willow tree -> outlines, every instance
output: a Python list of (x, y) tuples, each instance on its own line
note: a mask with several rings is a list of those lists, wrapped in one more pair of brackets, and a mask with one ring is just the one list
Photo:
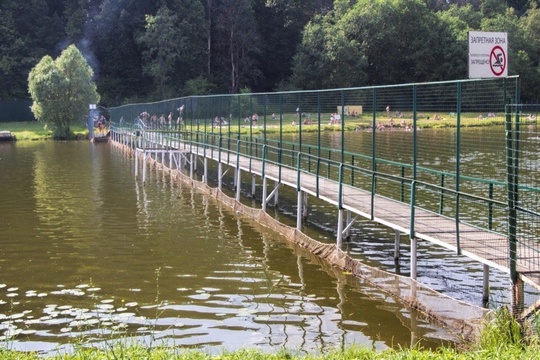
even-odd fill
[(52, 129), (54, 138), (68, 138), (72, 136), (71, 125), (77, 123), (83, 123), (88, 113), (88, 105), (99, 101), (100, 97), (96, 90), (96, 86), (92, 79), (93, 71), (84, 58), (80, 51), (74, 45), (70, 45), (55, 61), (47, 54), (30, 72), (28, 82), (29, 92), (33, 101), (31, 109), (38, 121), (43, 122), (47, 128)]

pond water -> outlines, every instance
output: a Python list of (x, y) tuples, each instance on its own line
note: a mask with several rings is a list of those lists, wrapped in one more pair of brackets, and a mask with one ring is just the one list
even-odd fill
[[(155, 169), (149, 171), (145, 187), (134, 175), (134, 158), (118, 148), (105, 144), (48, 141), (0, 144), (0, 347), (51, 354), (66, 351), (82, 341), (91, 346), (102, 346), (116, 336), (132, 337), (150, 346), (156, 344), (201, 348), (212, 353), (252, 346), (267, 351), (286, 349), (301, 353), (326, 351), (355, 343), (377, 348), (408, 346), (419, 339), (426, 348), (454, 340), (445, 330), (372, 287), (356, 282), (251, 220), (240, 217), (224, 205)], [(356, 230), (357, 241), (350, 244), (350, 251), (373, 264), (394, 267), (388, 249), (393, 243), (386, 230), (364, 223)], [(424, 274), (428, 277), (441, 270), (436, 260), (439, 249), (425, 248), (424, 256), (428, 261)], [(327, 211), (323, 205), (314, 204), (314, 213), (319, 212), (322, 225)], [(331, 239), (331, 235), (322, 229), (312, 229), (314, 236)], [(460, 283), (471, 284), (469, 292), (475, 294), (476, 280), (459, 279)], [(470, 271), (466, 268), (459, 273), (444, 273), (446, 277), (465, 275)]]

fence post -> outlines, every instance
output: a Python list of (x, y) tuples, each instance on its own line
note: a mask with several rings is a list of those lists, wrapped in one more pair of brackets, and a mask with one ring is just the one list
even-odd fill
[(377, 104), (376, 95), (376, 90), (374, 87), (372, 97), (372, 156), (372, 163), (371, 186), (371, 190), (370, 213), (370, 220), (374, 220), (374, 200), (376, 188), (376, 144), (376, 110)]
[(508, 228), (509, 254), (510, 258), (509, 260), (510, 276), (512, 284), (512, 307), (515, 314), (517, 304), (515, 300), (520, 298), (515, 295), (519, 292), (517, 268), (517, 219), (516, 202), (515, 204), (516, 197), (514, 193), (516, 186), (516, 180), (515, 176), (516, 172), (515, 165), (515, 160), (513, 132), (511, 108), (511, 105), (507, 104), (506, 107), (506, 118), (505, 123), (506, 131), (506, 154), (507, 176), (507, 189), (508, 219)]
[(337, 236), (337, 246), (341, 248), (343, 236), (343, 220), (344, 222), (343, 215), (343, 205), (342, 201), (343, 195), (343, 188), (342, 184), (343, 176), (343, 164), (342, 162), (339, 166), (338, 200), (338, 213)]
[(460, 238), (460, 226), (459, 228), (460, 219), (460, 155), (461, 138), (460, 133), (461, 112), (462, 90), (462, 84), (460, 81), (458, 84), (457, 94), (458, 98), (457, 97), (456, 126), (456, 191), (455, 215), (456, 235), (456, 239), (457, 255), (461, 255)]
[(439, 210), (439, 214), (443, 215), (444, 203), (444, 195), (445, 193), (444, 188), (445, 178), (444, 174), (441, 174), (440, 177), (440, 188), (441, 186), (440, 195)]

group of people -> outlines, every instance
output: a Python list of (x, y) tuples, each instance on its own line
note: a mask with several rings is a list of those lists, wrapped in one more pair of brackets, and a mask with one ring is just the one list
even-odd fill
[[(247, 123), (251, 123), (256, 126), (259, 119), (259, 117), (257, 113), (254, 113), (253, 115), (246, 117), (244, 121)], [(231, 115), (232, 117), (232, 114)]]
[(102, 115), (98, 118), (97, 116), (93, 118), (94, 124), (94, 128), (98, 130), (96, 131), (100, 134), (104, 134), (106, 131), (107, 122), (108, 122), (104, 115)]
[[(151, 127), (164, 128), (169, 127), (167, 128), (172, 128), (175, 123), (174, 120), (173, 111), (169, 112), (167, 118), (163, 112), (159, 117), (155, 113), (151, 115), (148, 112), (144, 111), (140, 114), (136, 120), (142, 120), (145, 125)], [(181, 111), (176, 120), (176, 125), (182, 124), (182, 114)]]
[[(399, 124), (399, 126), (395, 125), (394, 120), (394, 118), (391, 118), (388, 124), (383, 124), (382, 122), (378, 122), (376, 126), (376, 130), (378, 131), (389, 130), (393, 130), (397, 128), (407, 131), (413, 131), (413, 126), (412, 124), (408, 124), (405, 120), (402, 120)], [(417, 127), (417, 131), (421, 129)], [(358, 127), (356, 130), (358, 131)]]
[(486, 118), (492, 118), (496, 117), (495, 113), (489, 113), (484, 116), (483, 114), (479, 114), (478, 118), (481, 119), (485, 117)]
[(337, 113), (332, 113), (331, 115), (329, 124), (332, 125), (336, 125), (341, 123), (341, 116)]

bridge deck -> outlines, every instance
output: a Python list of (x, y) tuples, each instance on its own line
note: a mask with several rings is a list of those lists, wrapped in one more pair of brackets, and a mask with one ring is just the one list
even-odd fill
[[(496, 233), (474, 227), (426, 210), (415, 208), (414, 223), (415, 238), (427, 241), (457, 252), (458, 250), (457, 240), (459, 235), (459, 246), (462, 255), (505, 272), (510, 273), (508, 237)], [(377, 195), (373, 195), (374, 207), (373, 218), (371, 214), (371, 206), (372, 196), (370, 192), (359, 188), (343, 184), (342, 208), (405, 234), (410, 234), (411, 209), (409, 204)], [(326, 202), (337, 205), (339, 204), (338, 182), (322, 177), (317, 178), (313, 173), (300, 172), (300, 189), (312, 195), (317, 196)], [(198, 156), (205, 156), (210, 159), (221, 162), (233, 167), (239, 166), (242, 171), (248, 172), (261, 176), (263, 172), (263, 162), (259, 160), (236, 154), (205, 150), (201, 148), (193, 147), (191, 151)], [(297, 170), (266, 162), (264, 166), (265, 177), (291, 187), (297, 188)], [(520, 277), (535, 288), (540, 289), (540, 268), (533, 268), (530, 264), (539, 264), (538, 254), (534, 254), (534, 260), (521, 257), (518, 261), (517, 268)], [(517, 254), (528, 254), (525, 248), (517, 248)]]

